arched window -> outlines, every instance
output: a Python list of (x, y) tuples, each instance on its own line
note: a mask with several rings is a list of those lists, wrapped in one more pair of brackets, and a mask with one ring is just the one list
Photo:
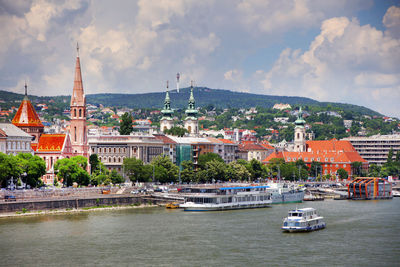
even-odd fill
[(192, 130), (191, 126), (188, 126), (188, 132), (191, 133), (192, 131), (190, 130)]
[(116, 157), (113, 158), (114, 164), (116, 161)]
[(82, 117), (82, 111), (83, 110), (79, 109), (79, 117)]
[(76, 125), (74, 128), (74, 139), (76, 143), (77, 141), (76, 129)]
[(300, 134), (298, 132), (297, 134), (297, 139), (301, 138), (300, 137)]
[(77, 113), (75, 108), (74, 111), (74, 117), (77, 117)]

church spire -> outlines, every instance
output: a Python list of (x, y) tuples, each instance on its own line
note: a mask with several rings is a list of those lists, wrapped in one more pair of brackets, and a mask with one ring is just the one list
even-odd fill
[(24, 100), (28, 100), (27, 91), (27, 84), (25, 80), (25, 86), (24, 84), (25, 92)]
[(86, 103), (85, 98), (83, 87), (81, 70), (79, 54), (79, 46), (77, 42), (77, 54), (75, 70), (75, 75), (74, 82), (73, 91), (71, 99), (71, 106), (85, 106)]
[(188, 103), (188, 106), (185, 112), (186, 113), (188, 117), (193, 117), (195, 118), (198, 112), (198, 111), (195, 107), (195, 101), (193, 93), (193, 81), (191, 81), (191, 88), (190, 95)]
[(164, 106), (163, 110), (161, 110), (162, 115), (163, 113), (163, 117), (168, 117), (168, 118), (172, 116), (173, 111), (171, 109), (170, 104), (169, 87), (169, 83), (167, 80), (166, 93), (164, 102)]

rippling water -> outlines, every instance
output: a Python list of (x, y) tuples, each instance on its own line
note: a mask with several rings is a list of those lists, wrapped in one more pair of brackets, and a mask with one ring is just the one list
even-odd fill
[(280, 229), (282, 218), (286, 216), (289, 209), (295, 208), (296, 204), (275, 205), (270, 208), (261, 209), (195, 213), (185, 212), (181, 210), (167, 210), (163, 208), (152, 208), (106, 211), (98, 211), (67, 215), (45, 215), (27, 218), (0, 219), (0, 265), (71, 266), (81, 265), (134, 266), (211, 266), (303, 266), (312, 264), (316, 266), (399, 266), (400, 258), (400, 198), (391, 200), (371, 201), (339, 201), (307, 202), (296, 205), (300, 207), (315, 207), (325, 219), (328, 227), (321, 231), (306, 233), (282, 233)]

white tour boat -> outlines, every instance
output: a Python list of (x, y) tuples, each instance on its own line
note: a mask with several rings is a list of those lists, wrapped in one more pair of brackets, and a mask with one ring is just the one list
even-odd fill
[(288, 232), (295, 232), (312, 231), (322, 229), (326, 227), (326, 224), (323, 217), (318, 215), (314, 208), (307, 208), (297, 209), (293, 210), (290, 210), (288, 216), (283, 221), (282, 230)]
[(228, 210), (254, 208), (262, 208), (270, 206), (271, 202), (271, 194), (268, 190), (269, 186), (236, 186), (234, 187), (221, 187), (217, 188), (213, 187), (203, 187), (185, 188), (184, 203), (179, 206), (186, 211), (211, 211)]
[(278, 183), (270, 183), (268, 184), (270, 188), (272, 204), (293, 203), (299, 203), (303, 201), (304, 195), (305, 194), (304, 189), (294, 184)]

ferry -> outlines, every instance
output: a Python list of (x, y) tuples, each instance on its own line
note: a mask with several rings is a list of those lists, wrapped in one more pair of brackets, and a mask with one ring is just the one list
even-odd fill
[(270, 188), (269, 190), (271, 193), (272, 204), (293, 203), (299, 203), (303, 201), (305, 192), (304, 193), (304, 189), (294, 185), (282, 183), (270, 183), (268, 184)]
[(318, 215), (314, 208), (307, 208), (297, 209), (293, 210), (290, 210), (288, 216), (283, 221), (283, 225), (281, 229), (286, 232), (301, 232), (319, 230), (325, 228), (326, 224), (323, 217)]
[(243, 186), (221, 187), (217, 188), (213, 187), (207, 188), (185, 188), (184, 192), (188, 194), (184, 196), (184, 203), (179, 206), (186, 211), (215, 211), (228, 210), (269, 207), (272, 202), (271, 198), (271, 194), (269, 191), (269, 186), (257, 185), (259, 186)]

